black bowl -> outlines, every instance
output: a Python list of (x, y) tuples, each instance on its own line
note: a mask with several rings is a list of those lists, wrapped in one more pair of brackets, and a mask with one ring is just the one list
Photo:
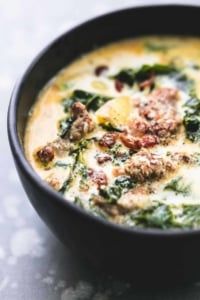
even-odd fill
[(96, 18), (77, 27), (61, 36), (48, 46), (35, 59), (17, 85), (13, 93), (8, 112), (8, 131), (10, 144), (18, 172), (25, 190), (33, 205), (41, 217), (58, 237), (77, 254), (82, 256), (95, 266), (119, 277), (139, 283), (160, 284), (164, 283), (173, 284), (196, 281), (200, 279), (200, 230), (166, 230), (126, 228), (113, 224), (93, 216), (66, 200), (41, 180), (31, 167), (24, 155), (23, 144), (24, 131), (29, 110), (33, 104), (40, 89), (62, 68), (82, 54), (106, 43), (125, 38), (151, 34), (190, 35), (200, 35), (199, 21), (200, 17), (200, 7), (170, 5), (168, 6), (159, 6), (132, 8), (112, 13)]

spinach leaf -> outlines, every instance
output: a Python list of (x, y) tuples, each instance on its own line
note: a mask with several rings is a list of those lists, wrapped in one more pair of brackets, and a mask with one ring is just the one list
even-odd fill
[(59, 126), (59, 133), (58, 133), (61, 138), (64, 138), (69, 131), (73, 122), (73, 119), (71, 117), (67, 117), (66, 119), (60, 121)]
[(184, 125), (187, 138), (193, 142), (199, 142), (200, 140), (200, 100), (196, 98), (191, 98), (193, 99), (190, 99), (186, 102), (185, 107), (186, 108), (183, 123)]
[(168, 190), (173, 191), (177, 194), (181, 194), (185, 196), (186, 196), (191, 192), (191, 188), (189, 184), (185, 184), (183, 180), (183, 177), (180, 176), (170, 181), (164, 188), (164, 190)]
[(200, 226), (200, 205), (184, 205), (183, 208), (181, 216), (179, 216), (179, 221), (177, 221), (177, 226), (183, 227), (186, 228), (190, 228)]
[(72, 180), (72, 178), (70, 175), (69, 178), (66, 180), (64, 182), (62, 186), (58, 192), (62, 194), (64, 194), (67, 189), (69, 186)]
[(158, 202), (151, 206), (145, 209), (139, 209), (131, 213), (127, 222), (130, 226), (131, 225), (148, 228), (160, 228), (164, 229), (181, 228), (192, 228), (200, 226), (200, 205), (183, 205), (177, 209), (178, 212), (174, 211), (175, 207), (162, 203)]
[(74, 90), (70, 98), (64, 99), (63, 102), (64, 111), (67, 112), (68, 112), (73, 103), (78, 102), (80, 102), (86, 106), (88, 110), (92, 110), (95, 111), (99, 108), (105, 103), (112, 98), (110, 97), (109, 97), (101, 95), (94, 93), (89, 92), (82, 90)]
[(108, 203), (113, 204), (117, 203), (117, 202), (122, 195), (124, 193), (135, 186), (135, 184), (130, 176), (121, 176), (120, 178), (119, 176), (111, 186), (107, 188), (101, 189), (99, 191), (100, 196), (101, 196), (106, 199)]
[(103, 123), (105, 124), (100, 124), (101, 127), (107, 131), (110, 131), (123, 132), (123, 130), (115, 126), (110, 123)]
[(131, 86), (136, 82), (140, 82), (145, 80), (149, 78), (152, 74), (157, 75), (163, 75), (173, 73), (177, 71), (173, 66), (169, 65), (157, 64), (153, 64), (155, 65), (143, 65), (138, 69), (137, 70), (129, 68), (125, 69), (122, 69), (120, 72), (113, 76), (114, 79), (118, 79), (118, 80)]
[(172, 225), (173, 221), (173, 215), (169, 206), (166, 205), (161, 203), (158, 203), (148, 208), (144, 209), (137, 210), (131, 213), (130, 218), (134, 223), (134, 225), (142, 227), (164, 228), (168, 228)]

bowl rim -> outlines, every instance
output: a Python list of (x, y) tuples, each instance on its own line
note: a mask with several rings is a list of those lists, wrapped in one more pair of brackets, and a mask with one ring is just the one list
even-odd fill
[(98, 225), (102, 226), (106, 229), (118, 231), (118, 233), (126, 235), (134, 235), (145, 236), (162, 237), (164, 236), (170, 238), (183, 237), (200, 234), (200, 229), (178, 229), (180, 228), (172, 229), (146, 228), (135, 227), (120, 225), (97, 216), (95, 216), (90, 212), (83, 209), (65, 198), (56, 191), (51, 188), (45, 181), (40, 178), (29, 162), (26, 157), (18, 135), (17, 126), (18, 122), (17, 117), (17, 107), (20, 100), (20, 94), (26, 80), (34, 67), (46, 53), (51, 48), (55, 46), (61, 39), (86, 25), (92, 25), (93, 22), (100, 20), (106, 17), (111, 17), (120, 13), (125, 13), (131, 10), (157, 8), (165, 7), (178, 8), (200, 8), (199, 4), (168, 4), (164, 3), (162, 4), (147, 4), (137, 5), (116, 10), (94, 17), (82, 22), (59, 35), (48, 43), (39, 53), (35, 55), (35, 57), (28, 66), (16, 84), (12, 92), (7, 115), (7, 131), (11, 150), (17, 164), (29, 180), (33, 182), (35, 187), (43, 190), (49, 196), (53, 197), (58, 203), (62, 203), (66, 208), (71, 210), (79, 216), (83, 217)]

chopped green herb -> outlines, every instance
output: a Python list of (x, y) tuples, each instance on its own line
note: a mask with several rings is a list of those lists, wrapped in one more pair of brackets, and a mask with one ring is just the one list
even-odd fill
[(173, 191), (177, 194), (184, 194), (182, 195), (186, 196), (191, 192), (191, 188), (190, 185), (184, 183), (183, 179), (180, 175), (180, 177), (178, 177), (172, 180), (165, 186), (164, 190), (168, 190)]

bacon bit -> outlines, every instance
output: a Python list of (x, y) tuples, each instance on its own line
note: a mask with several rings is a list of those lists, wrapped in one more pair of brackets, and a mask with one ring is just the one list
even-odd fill
[(155, 78), (152, 74), (151, 77), (148, 79), (140, 83), (139, 86), (140, 90), (142, 90), (148, 87), (151, 88), (152, 88), (154, 84)]
[(104, 72), (108, 70), (108, 66), (104, 65), (101, 65), (95, 68), (95, 75), (98, 76), (99, 76)]
[(110, 148), (113, 147), (116, 142), (117, 136), (119, 136), (115, 133), (108, 133), (104, 134), (102, 138), (99, 141), (99, 145), (101, 146)]
[(50, 146), (46, 146), (44, 147), (38, 151), (37, 152), (36, 154), (38, 159), (41, 161), (39, 162), (46, 163), (44, 164), (51, 162), (54, 158), (54, 151), (52, 147)]
[(103, 186), (107, 185), (107, 183), (108, 183), (106, 174), (102, 171), (101, 170), (99, 171), (95, 171), (91, 169), (88, 170), (88, 175), (91, 177), (92, 181), (98, 185), (98, 189), (99, 188)]
[(115, 89), (119, 92), (121, 92), (124, 86), (122, 82), (116, 79), (115, 82)]
[(100, 164), (102, 164), (107, 161), (111, 161), (113, 159), (107, 154), (100, 154), (97, 158), (97, 162)]

